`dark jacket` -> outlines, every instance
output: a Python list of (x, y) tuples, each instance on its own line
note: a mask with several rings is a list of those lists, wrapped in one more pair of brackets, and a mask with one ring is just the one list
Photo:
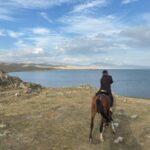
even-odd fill
[(111, 93), (111, 85), (113, 82), (113, 80), (111, 76), (109, 75), (103, 75), (100, 81), (101, 86), (100, 89), (100, 90), (104, 90), (108, 93)]

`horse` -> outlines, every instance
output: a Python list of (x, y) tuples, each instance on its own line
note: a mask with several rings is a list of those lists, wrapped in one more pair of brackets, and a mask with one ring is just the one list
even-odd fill
[(110, 122), (111, 126), (111, 127), (114, 134), (115, 134), (115, 129), (112, 117), (112, 112), (110, 110), (110, 97), (104, 93), (99, 93), (101, 94), (96, 95), (92, 98), (91, 111), (91, 118), (90, 129), (89, 140), (91, 144), (92, 140), (92, 132), (94, 125), (94, 120), (96, 113), (101, 114), (100, 132), (100, 141), (104, 141), (103, 134), (103, 129), (104, 125), (107, 126), (108, 126)]

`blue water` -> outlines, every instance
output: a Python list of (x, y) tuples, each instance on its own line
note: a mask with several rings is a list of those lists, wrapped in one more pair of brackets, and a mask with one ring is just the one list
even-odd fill
[[(46, 87), (69, 87), (83, 85), (91, 85), (91, 86), (99, 88), (100, 84), (99, 82), (102, 72), (102, 70), (53, 70), (49, 71), (44, 71), (24, 72), (16, 72), (10, 73), (11, 75), (20, 77), (22, 80), (35, 83), (38, 83)], [(125, 96), (137, 97), (142, 98), (150, 98), (150, 70), (109, 70), (109, 73), (112, 75), (114, 82), (112, 86), (112, 91), (117, 94)]]

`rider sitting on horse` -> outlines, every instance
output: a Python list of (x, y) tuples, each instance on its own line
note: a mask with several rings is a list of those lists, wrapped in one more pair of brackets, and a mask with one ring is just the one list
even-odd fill
[(110, 107), (114, 106), (113, 105), (113, 96), (111, 90), (111, 85), (113, 82), (112, 76), (108, 74), (108, 71), (107, 70), (103, 70), (103, 74), (101, 79), (100, 82), (100, 86), (101, 84), (100, 90), (95, 94), (98, 95), (101, 93), (104, 93), (108, 95), (110, 98)]

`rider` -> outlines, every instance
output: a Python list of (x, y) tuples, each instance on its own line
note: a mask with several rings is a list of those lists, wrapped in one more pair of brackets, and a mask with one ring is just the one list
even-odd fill
[(103, 74), (101, 80), (100, 81), (100, 85), (101, 85), (100, 89), (96, 94), (96, 95), (101, 93), (105, 93), (109, 95), (110, 99), (110, 107), (114, 106), (113, 105), (113, 100), (114, 102), (113, 97), (111, 90), (111, 85), (113, 82), (112, 76), (108, 74), (108, 71), (107, 70), (103, 70)]

